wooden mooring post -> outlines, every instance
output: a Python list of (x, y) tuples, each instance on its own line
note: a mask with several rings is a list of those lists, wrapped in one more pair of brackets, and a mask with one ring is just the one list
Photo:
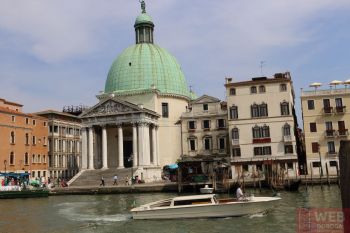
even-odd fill
[(329, 187), (330, 185), (329, 174), (328, 165), (326, 162), (326, 173), (327, 183)]
[(305, 165), (304, 170), (304, 178), (305, 182), (306, 190), (308, 189), (308, 185), (306, 173), (306, 168), (307, 164), (305, 162), (304, 167)]
[(310, 162), (310, 166), (311, 180), (311, 185), (313, 188), (313, 171), (312, 162)]
[(344, 231), (346, 233), (350, 232), (350, 186), (348, 183), (350, 179), (350, 141), (348, 140), (342, 140), (340, 143), (339, 156), (340, 178), (340, 184), (341, 194), (342, 204), (344, 216), (344, 223), (343, 221)]

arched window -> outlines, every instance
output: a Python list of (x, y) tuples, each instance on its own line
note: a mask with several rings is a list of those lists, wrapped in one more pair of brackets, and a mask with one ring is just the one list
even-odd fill
[(251, 116), (254, 117), (259, 117), (259, 106), (258, 105), (254, 103), (255, 104), (251, 105)]
[(11, 152), (10, 155), (10, 160), (9, 158), (10, 165), (15, 165), (15, 159), (14, 152)]
[(260, 138), (261, 136), (261, 131), (259, 126), (256, 125), (252, 128), (253, 138)]
[(25, 144), (28, 145), (29, 145), (29, 135), (27, 132), (25, 135)]
[(262, 127), (262, 137), (265, 138), (269, 138), (270, 136), (269, 126), (265, 125)]
[(251, 94), (256, 94), (257, 93), (257, 89), (256, 86), (252, 86), (250, 89)]
[(15, 135), (14, 131), (11, 131), (10, 138), (10, 140), (11, 144), (15, 144)]
[(280, 91), (287, 91), (287, 85), (283, 83), (284, 84), (280, 84)]
[(25, 153), (24, 160), (25, 165), (29, 165), (29, 158), (28, 153)]
[(239, 138), (239, 132), (238, 127), (237, 129), (236, 127), (232, 129), (232, 140), (238, 140)]
[(46, 163), (46, 155), (43, 155), (43, 163)]
[(234, 88), (230, 88), (230, 95), (236, 95), (236, 89)]
[(207, 136), (203, 138), (203, 146), (204, 150), (211, 150), (212, 148), (212, 138), (209, 136)]
[(262, 85), (260, 86), (259, 87), (259, 93), (265, 93), (266, 91), (265, 87), (266, 86)]
[(290, 126), (287, 122), (283, 127), (283, 135), (286, 136), (290, 136), (291, 134), (290, 130)]
[(41, 155), (39, 153), (37, 157), (37, 162), (40, 163), (41, 163)]
[(290, 115), (289, 108), (289, 103), (285, 101), (283, 101), (280, 105), (281, 111), (281, 115)]
[(268, 116), (268, 111), (267, 104), (263, 102), (259, 107), (259, 113), (260, 117), (263, 117)]
[(230, 108), (230, 119), (238, 119), (238, 107), (234, 105), (231, 107)]
[(35, 160), (35, 154), (33, 154), (32, 157), (32, 163), (33, 163), (37, 162)]

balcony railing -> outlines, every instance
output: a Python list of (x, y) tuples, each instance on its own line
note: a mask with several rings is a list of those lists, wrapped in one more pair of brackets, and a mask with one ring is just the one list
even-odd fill
[(283, 138), (284, 142), (292, 142), (292, 136), (290, 135), (284, 135)]
[(336, 113), (341, 114), (341, 113), (345, 113), (346, 109), (346, 106), (336, 106)]
[(335, 137), (336, 135), (335, 134), (335, 130), (331, 129), (329, 129), (325, 131), (325, 137)]
[(333, 107), (324, 107), (323, 110), (325, 114), (332, 114), (333, 110)]
[(270, 143), (271, 142), (271, 138), (254, 138), (253, 141), (253, 143)]
[(347, 137), (349, 135), (348, 130), (349, 129), (340, 129), (342, 130), (338, 130), (338, 136), (341, 137)]

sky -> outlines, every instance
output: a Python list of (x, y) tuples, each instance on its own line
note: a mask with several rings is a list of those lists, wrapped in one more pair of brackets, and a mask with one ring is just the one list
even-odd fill
[[(224, 77), (231, 77), (235, 81), (247, 80), (257, 76), (271, 76), (275, 73), (290, 71), (296, 93), (296, 107), (300, 118), (300, 88), (307, 88), (311, 82), (322, 82), (325, 89), (332, 80), (350, 80), (350, 13), (350, 0), (225, 0), (216, 1), (208, 0), (146, 0), (146, 12), (152, 16), (155, 26), (155, 43), (166, 49), (175, 56), (180, 64), (188, 83), (198, 96), (206, 94), (225, 100)], [(61, 110), (66, 105), (83, 105), (92, 106), (97, 103), (96, 94), (103, 90), (109, 69), (115, 58), (126, 48), (134, 44), (134, 20), (141, 11), (139, 0), (0, 0), (0, 97), (24, 104), (24, 112), (33, 112), (49, 109)], [(260, 61), (264, 61), (261, 73)]]

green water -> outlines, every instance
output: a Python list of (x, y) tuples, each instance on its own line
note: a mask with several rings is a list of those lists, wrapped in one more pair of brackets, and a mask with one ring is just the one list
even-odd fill
[[(132, 220), (129, 211), (134, 204), (138, 205), (170, 197), (176, 196), (177, 194), (166, 193), (109, 195), (55, 196), (47, 198), (31, 199), (0, 200), (0, 233), (36, 233), (47, 232), (51, 233), (62, 232), (73, 232), (77, 233), (84, 232), (99, 232), (103, 233), (112, 232), (125, 232), (173, 233), (197, 233), (216, 232), (220, 233), (237, 232), (296, 232), (296, 209), (303, 207), (330, 207), (337, 208), (341, 206), (339, 187), (335, 186), (321, 188), (316, 186), (307, 190), (302, 186), (298, 193), (280, 192), (282, 199), (276, 208), (272, 209), (269, 213), (243, 217), (212, 219), (178, 220)], [(271, 196), (272, 192), (264, 191), (263, 193), (255, 192), (256, 196), (262, 195)]]

